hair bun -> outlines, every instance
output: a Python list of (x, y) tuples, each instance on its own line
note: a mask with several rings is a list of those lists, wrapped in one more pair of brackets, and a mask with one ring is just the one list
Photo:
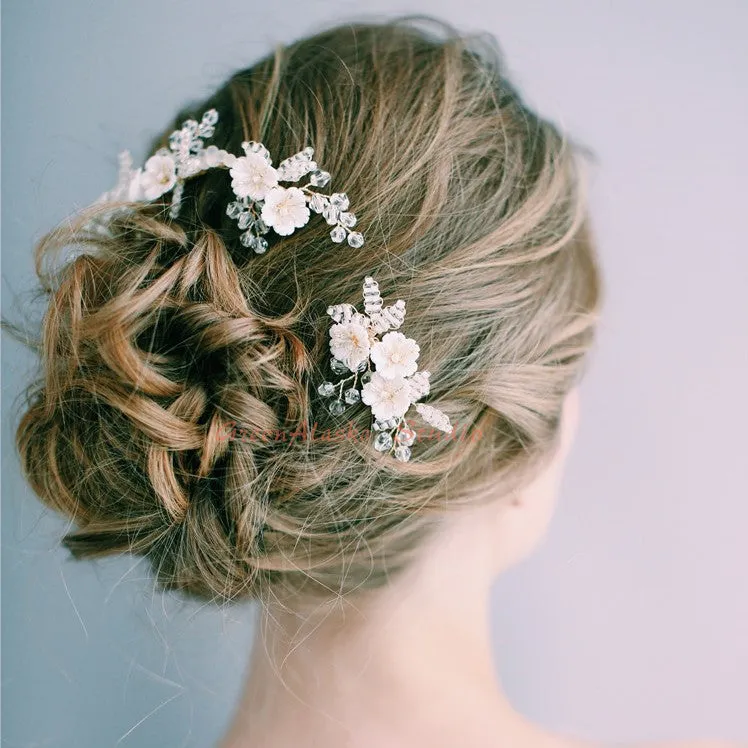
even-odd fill
[[(413, 556), (424, 533), (445, 515), (445, 505), (491, 498), (521, 482), (553, 445), (564, 395), (576, 381), (594, 337), (599, 299), (599, 278), (572, 146), (559, 130), (529, 109), (506, 79), (492, 44), (446, 32), (433, 34), (404, 21), (385, 24), (342, 25), (278, 50), (248, 69), (235, 72), (210, 97), (181, 113), (154, 142), (151, 152), (169, 144), (169, 133), (189, 116), (214, 108), (221, 114), (210, 142), (234, 154), (252, 137), (274, 154), (296, 153), (307, 144), (355, 199), (357, 223), (366, 228), (366, 243), (331, 246), (328, 216), (312, 215), (301, 231), (273, 236), (266, 253), (243, 245), (240, 222), (226, 211), (235, 194), (226, 173), (216, 169), (186, 180), (177, 218), (169, 216), (170, 193), (107, 221), (104, 233), (85, 235), (90, 213), (64, 222), (38, 245), (40, 260), (61, 246), (82, 246), (86, 252), (55, 275), (41, 337), (42, 375), (31, 392), (16, 436), (25, 473), (39, 497), (76, 523), (64, 543), (79, 557), (130, 551), (150, 557), (160, 587), (179, 588), (204, 599), (315, 594), (327, 597), (384, 583)], [(419, 367), (433, 372), (436, 397), (458, 424), (449, 438), (434, 438), (418, 419), (419, 460), (399, 463), (373, 449), (371, 411), (355, 404), (342, 416), (317, 392), (329, 362), (327, 304), (359, 303), (362, 274), (378, 278), (409, 302), (404, 332), (419, 344)], [(304, 436), (279, 443), (251, 432), (290, 428)]]
[[(19, 428), (19, 446), (26, 459), (26, 472), (38, 493), (81, 522), (82, 530), (67, 537), (66, 544), (78, 555), (95, 555), (146, 546), (158, 554), (156, 541), (195, 514), (199, 521), (184, 524), (184, 541), (202, 547), (209, 540), (189, 537), (208, 533), (211, 544), (229, 544), (230, 511), (246, 512), (251, 491), (243, 491), (242, 506), (226, 507), (215, 493), (230, 494), (232, 468), (245, 482), (258, 475), (260, 442), (247, 440), (229, 451), (229, 441), (237, 426), (259, 433), (296, 425), (308, 416), (305, 376), (311, 365), (303, 343), (293, 329), (298, 319), (293, 312), (277, 318), (265, 317), (250, 309), (238, 270), (219, 236), (208, 228), (197, 233), (190, 244), (180, 228), (153, 220), (146, 209), (128, 216), (117, 239), (104, 240), (97, 255), (80, 255), (61, 271), (45, 322), (44, 339), (60, 357), (49, 361), (44, 382)], [(67, 233), (56, 231), (54, 242), (72, 243), (80, 226), (70, 224)], [(258, 520), (241, 526), (260, 528), (258, 508), (253, 509)], [(252, 573), (245, 569), (245, 584)]]

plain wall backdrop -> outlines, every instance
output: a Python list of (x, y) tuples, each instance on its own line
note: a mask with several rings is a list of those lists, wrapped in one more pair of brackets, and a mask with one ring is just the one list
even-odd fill
[[(509, 696), (522, 712), (548, 727), (609, 741), (717, 736), (748, 741), (748, 494), (745, 475), (748, 419), (748, 250), (745, 230), (748, 114), (748, 3), (667, 1), (374, 0), (366, 4), (367, 19), (424, 11), (454, 22), (464, 31), (486, 30), (497, 36), (515, 80), (531, 103), (595, 152), (590, 198), (606, 284), (606, 305), (598, 344), (582, 390), (581, 425), (553, 525), (540, 552), (497, 582), (493, 603), (497, 664)], [(206, 608), (154, 593), (145, 562), (129, 558), (77, 564), (57, 544), (66, 523), (43, 509), (21, 478), (13, 444), (18, 398), (33, 368), (33, 358), (13, 341), (2, 338), (2, 689), (3, 745), (9, 748), (208, 747), (223, 733), (243, 677), (253, 625), (252, 607)], [(181, 105), (212, 90), (237, 68), (248, 66), (277, 42), (290, 41), (332, 23), (357, 19), (362, 8), (352, 0), (196, 1), (5, 0), (2, 11), (2, 315), (16, 318), (32, 287), (32, 244), (68, 212), (93, 200), (116, 181), (116, 153), (128, 147), (139, 165), (147, 143)]]

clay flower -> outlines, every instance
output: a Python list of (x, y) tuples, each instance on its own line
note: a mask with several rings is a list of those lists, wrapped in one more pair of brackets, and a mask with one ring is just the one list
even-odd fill
[(265, 199), (269, 192), (278, 185), (278, 176), (276, 171), (260, 153), (250, 152), (245, 156), (237, 158), (230, 170), (232, 181), (231, 185), (234, 193), (238, 198), (249, 198), (256, 201)]
[(341, 415), (346, 408), (362, 402), (370, 408), (373, 417), (372, 430), (376, 433), (373, 446), (378, 452), (391, 452), (398, 461), (407, 462), (411, 457), (411, 447), (416, 439), (416, 433), (408, 424), (406, 416), (412, 404), (424, 421), (448, 434), (453, 430), (448, 415), (435, 407), (418, 402), (430, 393), (430, 372), (416, 368), (420, 350), (415, 340), (395, 331), (403, 324), (406, 312), (405, 300), (399, 299), (393, 304), (385, 306), (377, 283), (372, 276), (365, 276), (363, 286), (364, 313), (359, 313), (353, 304), (343, 303), (328, 306), (327, 313), (334, 323), (330, 328), (331, 370), (335, 375), (345, 377), (336, 382), (324, 381), (317, 388), (318, 395), (328, 399), (327, 410), (335, 416)]
[(408, 338), (400, 332), (388, 332), (371, 347), (371, 359), (379, 373), (384, 377), (389, 379), (397, 376), (406, 377), (413, 375), (417, 369), (417, 360), (420, 350), (415, 340)]
[(173, 188), (176, 182), (176, 164), (174, 158), (170, 155), (154, 155), (147, 160), (142, 171), (138, 176), (138, 183), (146, 200), (154, 200)]
[(356, 371), (358, 366), (369, 357), (370, 348), (368, 331), (364, 325), (354, 322), (343, 322), (330, 327), (330, 349), (333, 356), (346, 364), (351, 371)]
[(368, 382), (363, 385), (361, 392), (361, 400), (371, 407), (372, 413), (376, 419), (383, 420), (402, 417), (411, 405), (411, 396), (409, 384), (401, 375), (386, 378), (378, 372), (374, 372)]
[(261, 217), (265, 224), (274, 229), (277, 234), (285, 236), (292, 234), (296, 228), (304, 226), (309, 220), (310, 214), (303, 191), (296, 187), (285, 188), (281, 187), (275, 187), (267, 193), (261, 213)]
[[(331, 182), (331, 174), (320, 168), (314, 158), (314, 147), (307, 146), (283, 160), (274, 168), (269, 150), (261, 143), (249, 140), (240, 144), (245, 155), (237, 156), (213, 144), (206, 146), (204, 141), (215, 136), (219, 115), (214, 107), (204, 112), (200, 121), (190, 118), (168, 136), (168, 144), (151, 156), (143, 167), (134, 168), (129, 150), (119, 153), (120, 168), (117, 184), (95, 200), (96, 204), (125, 201), (134, 202), (150, 202), (171, 191), (170, 218), (175, 219), (179, 216), (186, 181), (215, 168), (230, 170), (231, 185), (235, 198), (225, 206), (225, 214), (237, 222), (240, 231), (239, 242), (259, 255), (267, 251), (269, 243), (265, 236), (273, 227), (279, 235), (286, 236), (309, 223), (310, 210), (322, 214), (331, 227), (329, 235), (333, 242), (339, 244), (346, 240), (349, 246), (357, 250), (365, 243), (363, 233), (353, 230), (358, 218), (349, 209), (348, 196), (343, 192), (328, 194), (317, 191)], [(100, 212), (86, 224), (86, 228), (110, 236), (110, 220), (115, 214), (132, 212), (133, 207), (120, 207)], [(303, 177), (308, 179), (306, 184), (286, 189), (279, 188), (280, 182), (299, 182)], [(270, 205), (263, 204), (272, 193)]]

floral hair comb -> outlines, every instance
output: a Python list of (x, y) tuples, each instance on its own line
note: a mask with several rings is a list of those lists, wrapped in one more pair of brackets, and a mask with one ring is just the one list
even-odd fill
[[(321, 215), (332, 228), (329, 235), (334, 243), (346, 241), (353, 249), (362, 246), (365, 239), (360, 232), (352, 230), (357, 221), (355, 214), (349, 211), (349, 200), (345, 193), (324, 194), (312, 188), (326, 187), (332, 177), (313, 160), (314, 148), (308, 147), (273, 166), (269, 151), (260, 143), (245, 140), (242, 144), (244, 155), (239, 157), (213, 145), (204, 148), (204, 140), (213, 136), (218, 118), (217, 109), (210, 109), (203, 114), (201, 122), (189, 119), (169, 136), (169, 148), (161, 148), (145, 162), (144, 166), (133, 170), (130, 151), (122, 151), (119, 156), (119, 177), (116, 187), (97, 198), (96, 203), (115, 201), (150, 202), (172, 190), (170, 216), (175, 219), (179, 213), (185, 180), (203, 173), (212, 168), (228, 168), (232, 177), (231, 186), (236, 199), (227, 205), (226, 212), (243, 232), (240, 236), (241, 243), (258, 254), (267, 251), (268, 243), (264, 237), (272, 229), (278, 235), (287, 236), (308, 223), (312, 211)], [(308, 181), (305, 185), (284, 187), (279, 182), (296, 183), (308, 174)], [(88, 224), (94, 228), (106, 232), (105, 223), (99, 219)]]
[(383, 452), (391, 452), (401, 461), (409, 461), (416, 434), (404, 417), (412, 404), (426, 423), (446, 433), (451, 433), (452, 426), (446, 414), (434, 407), (417, 401), (429, 394), (430, 372), (416, 369), (420, 350), (416, 341), (397, 331), (405, 319), (405, 302), (401, 299), (384, 308), (378, 285), (374, 278), (366, 276), (363, 283), (364, 314), (348, 303), (329, 306), (327, 312), (334, 322), (329, 331), (331, 355), (330, 366), (334, 374), (345, 377), (334, 383), (329, 381), (321, 382), (317, 391), (322, 397), (329, 397), (328, 410), (335, 415), (341, 415), (347, 406), (362, 402), (371, 408), (373, 419), (372, 429), (378, 432), (374, 440), (374, 449)]

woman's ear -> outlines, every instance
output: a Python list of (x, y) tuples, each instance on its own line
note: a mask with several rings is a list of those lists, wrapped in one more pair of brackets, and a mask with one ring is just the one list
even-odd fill
[(567, 394), (562, 411), (556, 450), (545, 466), (530, 483), (512, 492), (507, 501), (498, 503), (495, 518), (495, 535), (501, 555), (497, 565), (498, 571), (523, 559), (535, 549), (544, 536), (553, 514), (567, 456), (571, 448), (577, 427), (579, 412), (579, 395), (576, 388)]

